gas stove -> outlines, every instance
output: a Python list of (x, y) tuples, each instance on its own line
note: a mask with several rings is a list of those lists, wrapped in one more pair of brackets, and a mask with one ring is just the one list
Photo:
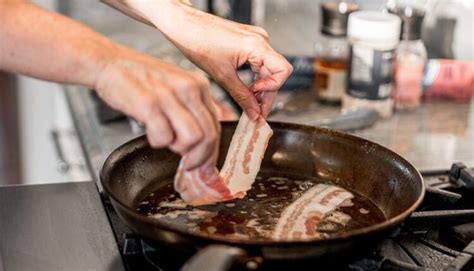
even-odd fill
[[(340, 270), (474, 270), (474, 168), (469, 168), (461, 163), (454, 163), (450, 170), (440, 171), (422, 172), (426, 188), (426, 195), (422, 205), (399, 229), (397, 234), (379, 242), (375, 250), (359, 259), (352, 260), (336, 267)], [(103, 197), (106, 208), (125, 266), (127, 270), (178, 270), (183, 261), (164, 248), (150, 245), (150, 242), (133, 233), (119, 218), (106, 198)], [(264, 268), (265, 264), (260, 265), (250, 261), (245, 265), (240, 264), (237, 269), (255, 269)]]

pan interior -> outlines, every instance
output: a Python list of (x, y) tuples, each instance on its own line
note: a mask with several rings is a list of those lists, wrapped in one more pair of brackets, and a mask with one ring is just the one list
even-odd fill
[[(227, 239), (242, 240), (274, 240), (272, 234), (280, 216), (283, 210), (310, 188), (318, 183), (335, 184), (316, 178), (309, 178), (292, 174), (287, 174), (272, 170), (265, 170), (260, 172), (252, 188), (245, 198), (217, 204), (196, 207), (188, 206), (180, 199), (178, 194), (174, 191), (171, 179), (157, 182), (162, 184), (159, 188), (149, 189), (154, 191), (145, 197), (136, 207), (137, 211), (141, 214), (171, 225), (175, 228), (202, 235), (218, 235)], [(367, 198), (354, 191), (351, 191), (354, 196), (349, 205), (341, 207), (319, 222), (317, 229), (319, 233), (318, 239), (335, 237), (339, 234), (379, 223), (386, 219), (382, 211)]]
[[(383, 224), (389, 226), (394, 223), (398, 223), (409, 215), (420, 202), (423, 194), (423, 183), (421, 177), (414, 167), (396, 154), (377, 144), (353, 136), (324, 129), (300, 125), (280, 123), (270, 123), (274, 133), (270, 141), (261, 166), (260, 178), (255, 189), (259, 189), (259, 183), (266, 183), (269, 177), (286, 177), (292, 182), (307, 180), (313, 183), (324, 182), (331, 182), (352, 192), (357, 195), (370, 200), (390, 223)], [(180, 157), (167, 149), (154, 150), (148, 145), (145, 135), (127, 143), (115, 150), (106, 161), (101, 173), (101, 182), (106, 193), (117, 203), (118, 211), (122, 213), (131, 227), (151, 238), (155, 237), (155, 229), (174, 229), (174, 223), (155, 223), (157, 220), (140, 215), (136, 210), (140, 202), (157, 189), (168, 189), (168, 197), (173, 193), (170, 185), (176, 171)], [(222, 166), (236, 125), (235, 123), (223, 123), (218, 165)], [(273, 196), (275, 202), (284, 201), (281, 196)], [(271, 201), (266, 197), (258, 197), (254, 200)], [(252, 194), (252, 189), (246, 204), (250, 205)], [(279, 195), (281, 190), (266, 194)], [(214, 208), (231, 208), (223, 205)], [(363, 227), (369, 229), (374, 227)]]

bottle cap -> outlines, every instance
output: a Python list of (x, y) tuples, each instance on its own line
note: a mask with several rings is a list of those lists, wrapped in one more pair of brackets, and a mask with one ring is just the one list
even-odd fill
[(405, 7), (396, 7), (388, 11), (395, 14), (401, 18), (402, 22), (402, 29), (400, 39), (403, 40), (416, 40), (421, 39), (422, 25), (424, 17), (424, 11), (407, 6)]
[(348, 35), (351, 38), (373, 42), (380, 42), (397, 43), (400, 37), (401, 19), (396, 15), (382, 12), (372, 11), (357, 11), (349, 14)]
[(321, 32), (327, 35), (334, 36), (346, 36), (347, 32), (348, 17), (350, 13), (355, 11), (359, 8), (356, 4), (343, 2), (337, 3), (327, 2), (322, 4), (321, 5), (322, 21)]

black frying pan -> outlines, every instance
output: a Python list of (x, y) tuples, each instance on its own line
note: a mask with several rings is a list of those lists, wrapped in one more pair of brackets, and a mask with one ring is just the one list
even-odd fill
[[(183, 254), (210, 245), (222, 244), (227, 246), (211, 246), (201, 251), (188, 266), (192, 270), (203, 266), (208, 271), (212, 266), (222, 268), (228, 265), (230, 259), (241, 258), (242, 254), (269, 263), (276, 262), (313, 260), (325, 261), (343, 256), (353, 255), (371, 248), (376, 241), (394, 231), (420, 204), (424, 195), (424, 187), (422, 178), (418, 171), (404, 159), (393, 152), (379, 145), (363, 139), (343, 133), (321, 128), (293, 124), (277, 123), (269, 123), (275, 132), (269, 143), (261, 168), (261, 172), (271, 172), (274, 176), (291, 174), (309, 178), (319, 177), (333, 182), (368, 198), (383, 212), (386, 218), (384, 221), (365, 227), (341, 233), (328, 239), (307, 241), (283, 241), (227, 239), (217, 235), (203, 235), (187, 231), (181, 226), (151, 218), (137, 213), (136, 209), (139, 202), (159, 187), (168, 184), (174, 175), (179, 161), (179, 156), (166, 149), (156, 150), (151, 149), (144, 136), (134, 139), (115, 150), (106, 160), (101, 173), (101, 182), (116, 211), (129, 227), (137, 233), (151, 240), (153, 244), (180, 250)], [(236, 126), (235, 121), (222, 124), (222, 133), (219, 164), (222, 164)]]

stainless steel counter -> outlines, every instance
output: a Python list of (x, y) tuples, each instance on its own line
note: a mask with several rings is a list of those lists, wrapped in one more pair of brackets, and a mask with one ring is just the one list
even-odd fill
[[(414, 111), (402, 112), (396, 112), (391, 118), (379, 120), (373, 127), (352, 132), (356, 135), (378, 143), (398, 153), (420, 170), (428, 170), (447, 169), (455, 161), (462, 161), (473, 167), (474, 163), (474, 100), (470, 103), (432, 102), (425, 103)], [(335, 116), (338, 110), (333, 107), (317, 105), (303, 114), (292, 116), (281, 114), (274, 116), (272, 120), (305, 124), (310, 123), (316, 119)]]
[(34, 185), (4, 186), (0, 188), (0, 261), (0, 270), (27, 270), (48, 271), (77, 270), (118, 271), (125, 270), (122, 261), (113, 233), (95, 184), (91, 181), (86, 182), (64, 183)]

